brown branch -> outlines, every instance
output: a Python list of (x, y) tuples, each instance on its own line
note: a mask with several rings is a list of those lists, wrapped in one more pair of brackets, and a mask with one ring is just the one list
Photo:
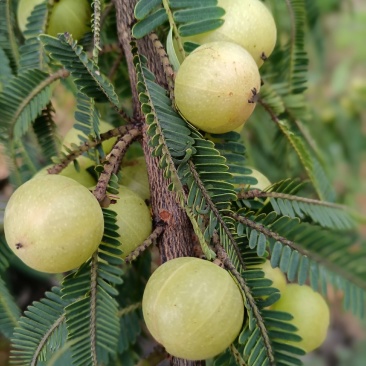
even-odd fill
[[(185, 256), (194, 256), (194, 233), (190, 222), (188, 218), (177, 202), (175, 193), (168, 190), (169, 181), (163, 177), (163, 171), (158, 167), (159, 159), (153, 156), (151, 147), (149, 145), (149, 137), (146, 133), (147, 126), (144, 124), (142, 144), (147, 166), (151, 196), (151, 205), (154, 217), (165, 217), (167, 224), (164, 231), (158, 240), (158, 246), (162, 262), (178, 257)], [(117, 27), (118, 38), (125, 55), (129, 73), (133, 103), (133, 116), (135, 120), (144, 120), (139, 99), (139, 94), (137, 88), (137, 76), (133, 60), (131, 45), (132, 37), (131, 32), (131, 28), (135, 21), (133, 14), (136, 1), (113, 0), (116, 9)], [(137, 41), (139, 53), (143, 55), (147, 58), (149, 70), (155, 75), (157, 83), (163, 87), (167, 85), (166, 75), (161, 64), (161, 60), (150, 38), (146, 37)], [(175, 365), (179, 366), (188, 365), (196, 366), (205, 364), (204, 361), (188, 361), (173, 357), (170, 360), (171, 365)]]
[(115, 169), (119, 164), (120, 160), (122, 159), (131, 143), (137, 139), (141, 134), (141, 129), (130, 129), (125, 135), (121, 136), (111, 151), (108, 155), (104, 164), (104, 168), (99, 177), (98, 182), (93, 192), (94, 196), (95, 196), (99, 203), (103, 203), (106, 196), (106, 190), (110, 179), (112, 174)]
[(157, 240), (164, 231), (165, 229), (164, 225), (159, 224), (153, 231), (146, 240), (133, 251), (125, 258), (125, 263), (130, 263), (134, 260), (144, 251)]
[(161, 61), (162, 67), (163, 67), (167, 82), (168, 89), (172, 100), (174, 99), (174, 82), (175, 74), (166, 51), (164, 47), (160, 41), (156, 33), (152, 33), (148, 36), (152, 42)]
[(95, 147), (104, 141), (114, 137), (123, 135), (129, 132), (131, 130), (139, 128), (134, 125), (124, 125), (126, 126), (121, 126), (110, 130), (104, 133), (100, 134), (100, 138), (93, 141), (89, 140), (82, 144), (75, 150), (70, 153), (63, 159), (62, 159), (60, 163), (56, 164), (47, 170), (48, 174), (58, 174), (72, 162), (78, 157), (82, 155), (85, 152)]
[(320, 200), (303, 197), (296, 196), (283, 193), (275, 192), (268, 192), (255, 189), (248, 191), (242, 191), (238, 193), (237, 197), (240, 199), (266, 198), (277, 198), (306, 203), (332, 208), (344, 210), (348, 210), (348, 207), (343, 205)]

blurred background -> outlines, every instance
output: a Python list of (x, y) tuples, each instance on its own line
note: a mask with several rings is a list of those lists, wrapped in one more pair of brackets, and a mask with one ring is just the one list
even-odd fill
[[(337, 192), (338, 201), (354, 208), (361, 218), (366, 216), (366, 31), (366, 0), (320, 0), (316, 2), (321, 14), (317, 19), (311, 19), (314, 23), (307, 41), (310, 63), (308, 90), (307, 94), (313, 114), (312, 120), (306, 127), (320, 148), (333, 184)], [(332, 311), (332, 321), (327, 340), (321, 348), (304, 358), (305, 366), (366, 366), (366, 321), (362, 321), (343, 311), (341, 294), (330, 291), (329, 303)], [(49, 277), (31, 271), (10, 273), (11, 281), (14, 285), (13, 292), (22, 309), (31, 301), (38, 299), (51, 285)], [(60, 136), (64, 135), (73, 123), (73, 99), (62, 87), (55, 89), (56, 113)], [(11, 188), (7, 181), (8, 173), (0, 148), (0, 205), (2, 206), (11, 193)], [(253, 149), (252, 160), (259, 169), (266, 172), (272, 182), (284, 178), (275, 171), (269, 173), (264, 162), (256, 159)], [(9, 346), (0, 336), (0, 366), (7, 365)], [(359, 245), (366, 245), (366, 222), (364, 218), (360, 226), (363, 239)], [(306, 0), (311, 3), (316, 0)]]
[[(324, 153), (324, 157), (328, 160), (329, 172), (340, 201), (354, 208), (364, 217), (366, 216), (366, 42), (366, 0), (322, 0), (316, 2), (322, 14), (308, 42), (310, 65), (308, 96), (315, 113), (313, 123), (309, 129)], [(327, 340), (322, 347), (305, 358), (305, 364), (310, 366), (360, 366), (366, 364), (366, 321), (360, 321), (342, 310), (340, 294), (333, 293), (330, 302), (332, 313), (332, 321)], [(366, 241), (366, 225), (364, 220), (360, 227), (364, 246)]]

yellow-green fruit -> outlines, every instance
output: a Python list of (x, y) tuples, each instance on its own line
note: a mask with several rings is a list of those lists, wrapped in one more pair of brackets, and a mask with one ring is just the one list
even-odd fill
[[(79, 136), (84, 136), (85, 140), (88, 137), (79, 130), (73, 127), (66, 133), (62, 143), (65, 147), (71, 148), (71, 144), (81, 145), (80, 144), (81, 142)], [(112, 138), (104, 141), (103, 140), (102, 145), (104, 152), (108, 154), (113, 147), (114, 143), (116, 142), (116, 138)], [(100, 133), (103, 133), (108, 131), (114, 128), (111, 124), (105, 121), (101, 120), (100, 119), (100, 123), (99, 127)], [(66, 150), (63, 146), (62, 151), (66, 153)]]
[(52, 36), (56, 36), (57, 34), (66, 32), (70, 33), (75, 40), (79, 39), (91, 28), (89, 27), (91, 14), (91, 8), (88, 0), (56, 0), (52, 9), (48, 24), (47, 33)]
[(235, 43), (246, 49), (253, 57), (259, 68), (263, 63), (263, 58), (269, 57), (275, 47), (277, 36), (277, 31), (275, 22), (271, 13), (264, 3), (258, 0), (218, 0), (218, 6), (223, 7), (226, 13), (223, 18), (224, 22), (222, 26), (212, 31), (185, 39), (202, 44), (215, 41), (226, 41)]
[[(69, 164), (67, 167), (60, 172), (60, 175), (68, 177), (73, 179), (84, 186), (88, 188), (96, 184), (96, 181), (90, 173), (86, 169), (94, 165), (94, 162), (90, 159), (84, 156), (81, 156), (76, 159), (79, 165), (79, 171), (76, 170), (73, 163)], [(37, 176), (49, 174), (47, 172), (48, 168), (52, 167), (52, 164), (41, 169), (34, 177), (39, 177)]]
[(289, 284), (279, 300), (271, 307), (274, 310), (284, 311), (290, 313), (293, 317), (292, 324), (298, 328), (297, 334), (302, 337), (302, 341), (298, 342), (286, 342), (303, 349), (306, 352), (311, 352), (320, 346), (325, 341), (330, 321), (330, 314), (328, 306), (323, 297), (318, 293), (314, 291), (308, 286), (305, 285), (301, 286), (297, 284)]
[(10, 198), (5, 210), (4, 219), (4, 230), (7, 243), (11, 249), (25, 264), (38, 271), (52, 273), (59, 273), (75, 269), (85, 262), (96, 250), (102, 238), (104, 226), (104, 221), (102, 211), (98, 202), (89, 190), (71, 178), (58, 175), (44, 175), (28, 181), (18, 188)]
[(154, 338), (165, 347), (168, 353), (174, 356), (191, 360), (200, 360), (213, 357), (224, 351), (236, 338), (241, 329), (244, 315), (244, 306), (241, 292), (228, 272), (209, 261), (190, 257), (181, 257), (165, 262), (154, 272), (148, 281), (144, 292), (142, 304), (143, 314), (146, 325)]
[(228, 42), (214, 42), (204, 44), (193, 51), (182, 63), (177, 73), (175, 81), (175, 99), (176, 105), (182, 115), (193, 125), (206, 132), (213, 133), (223, 133), (235, 130), (247, 120), (252, 113), (256, 105), (252, 95), (260, 90), (260, 77), (257, 65), (250, 54), (244, 49), (236, 44)]
[(133, 191), (137, 194), (144, 200), (150, 199), (150, 193), (146, 162), (143, 156), (129, 161), (123, 164), (121, 173), (122, 175), (121, 184), (127, 187)]
[(285, 276), (282, 271), (278, 268), (273, 268), (269, 260), (267, 260), (263, 263), (258, 265), (248, 267), (250, 268), (248, 269), (259, 269), (264, 272), (264, 276), (265, 278), (270, 280), (273, 282), (272, 286), (278, 289), (281, 294), (281, 295), (285, 292), (287, 285), (286, 277)]
[(24, 33), (27, 23), (27, 19), (31, 14), (35, 6), (45, 1), (43, 0), (20, 0), (18, 4), (17, 13), (17, 18), (19, 29), (20, 29), (22, 33)]
[(271, 183), (267, 177), (259, 171), (251, 167), (250, 168), (252, 171), (251, 176), (257, 179), (258, 183), (256, 184), (251, 185), (250, 188), (253, 189), (263, 190), (269, 186), (271, 185)]
[(118, 197), (115, 204), (111, 204), (109, 208), (117, 213), (117, 224), (119, 227), (118, 232), (120, 236), (119, 239), (121, 243), (120, 249), (123, 251), (122, 257), (124, 258), (140, 245), (152, 233), (152, 221), (150, 211), (141, 197), (126, 187), (120, 186)]

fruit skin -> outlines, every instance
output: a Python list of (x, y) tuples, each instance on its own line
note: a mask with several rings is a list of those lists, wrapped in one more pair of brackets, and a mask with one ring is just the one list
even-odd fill
[(120, 183), (133, 191), (137, 194), (144, 200), (150, 200), (150, 193), (146, 162), (144, 156), (133, 159), (127, 162), (122, 165), (122, 177)]
[(260, 77), (257, 65), (249, 53), (241, 47), (233, 43), (227, 42), (213, 42), (204, 44), (193, 51), (182, 63), (177, 73), (175, 81), (175, 99), (176, 105), (181, 114), (193, 125), (206, 132), (213, 133), (225, 133), (236, 129), (248, 119), (255, 107), (255, 103), (248, 102), (253, 99), (253, 90), (260, 92)]
[(116, 231), (121, 235), (118, 239), (121, 243), (120, 249), (123, 251), (122, 258), (124, 258), (140, 245), (152, 233), (152, 221), (150, 211), (142, 198), (125, 186), (120, 186), (119, 193), (117, 196), (116, 203), (110, 205), (109, 208), (117, 213), (117, 224), (120, 228)]
[[(64, 145), (61, 149), (61, 151), (67, 153), (65, 146), (71, 149), (71, 144), (81, 145), (80, 144), (81, 142), (78, 136), (80, 135), (85, 137), (86, 138), (88, 137), (79, 130), (73, 127), (65, 134), (62, 144), (63, 145)], [(118, 138), (112, 138), (102, 142), (102, 145), (104, 152), (109, 153), (115, 143), (117, 139)], [(114, 128), (111, 124), (103, 120), (100, 120), (100, 124), (99, 127), (100, 133), (103, 133), (108, 131)]]
[[(90, 28), (89, 26), (91, 14), (91, 9), (87, 0), (55, 0), (49, 16), (46, 33), (52, 36), (57, 36), (57, 34), (67, 32), (71, 34), (75, 40), (80, 39)], [(20, 0), (17, 11), (19, 28), (24, 33), (26, 28), (27, 20), (35, 6), (44, 1), (45, 0)]]
[(52, 36), (57, 36), (57, 34), (67, 32), (72, 34), (73, 39), (78, 40), (91, 28), (89, 26), (91, 14), (91, 9), (87, 0), (59, 0), (54, 3), (49, 20), (47, 31), (48, 34)]
[(225, 20), (222, 26), (212, 31), (184, 39), (186, 41), (193, 41), (202, 44), (215, 41), (228, 41), (238, 44), (247, 50), (253, 57), (259, 68), (263, 63), (262, 54), (264, 53), (268, 59), (275, 46), (277, 37), (277, 28), (273, 17), (270, 11), (265, 4), (258, 0), (219, 0), (217, 5), (225, 9), (226, 13), (223, 18)]
[(286, 278), (282, 271), (278, 268), (273, 268), (269, 260), (266, 260), (264, 263), (256, 265), (250, 266), (249, 265), (248, 269), (259, 269), (264, 272), (264, 278), (269, 279), (273, 282), (272, 286), (278, 289), (281, 294), (281, 295), (285, 292), (287, 287), (287, 283)]
[[(73, 179), (82, 185), (88, 188), (96, 184), (96, 181), (90, 173), (86, 169), (96, 164), (92, 160), (84, 156), (77, 157), (77, 159), (79, 166), (79, 171), (76, 170), (74, 164), (70, 163), (67, 167), (63, 169), (60, 173), (61, 176), (65, 176)], [(48, 174), (47, 170), (54, 165), (49, 165), (39, 170), (33, 178), (41, 176), (39, 175), (44, 175)]]
[(4, 217), (4, 228), (6, 240), (11, 250), (26, 264), (37, 271), (52, 273), (59, 273), (75, 269), (85, 262), (94, 252), (100, 243), (103, 234), (104, 222), (102, 211), (98, 202), (87, 188), (70, 178), (58, 175), (46, 175), (29, 180), (18, 188), (12, 195), (6, 207)]
[(303, 338), (301, 342), (285, 342), (303, 349), (307, 353), (312, 351), (319, 347), (325, 340), (330, 321), (330, 314), (328, 306), (323, 297), (318, 293), (314, 291), (310, 287), (305, 285), (301, 286), (297, 284), (289, 284), (279, 300), (271, 306), (273, 310), (285, 311), (289, 313), (294, 317), (291, 323), (298, 328), (297, 334)]
[(142, 304), (143, 313), (146, 324), (153, 337), (166, 348), (167, 352), (174, 356), (191, 360), (199, 360), (213, 357), (224, 351), (236, 338), (241, 329), (244, 315), (244, 306), (241, 292), (233, 279), (228, 272), (209, 261), (191, 257), (179, 257), (164, 263), (154, 272), (148, 281), (144, 292)]

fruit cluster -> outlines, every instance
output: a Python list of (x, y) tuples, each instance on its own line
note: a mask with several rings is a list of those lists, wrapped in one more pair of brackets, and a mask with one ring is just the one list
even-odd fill
[[(102, 239), (104, 226), (103, 214), (100, 205), (91, 192), (96, 184), (96, 178), (89, 172), (94, 170), (94, 161), (85, 156), (81, 156), (77, 159), (78, 169), (72, 164), (66, 167), (60, 174), (50, 175), (47, 171), (48, 166), (39, 171), (33, 178), (22, 185), (13, 193), (5, 209), (4, 224), (4, 230), (7, 243), (12, 250), (25, 264), (38, 271), (50, 273), (62, 273), (77, 268), (89, 259), (97, 249)], [(152, 233), (152, 223), (150, 210), (144, 201), (150, 197), (145, 159), (138, 158), (129, 162), (126, 168), (122, 167), (119, 191), (118, 195), (113, 196), (113, 202), (108, 208), (116, 212), (116, 217), (121, 251), (123, 259), (140, 245)], [(65, 136), (62, 149), (71, 148), (72, 144), (78, 143), (78, 131), (73, 127)], [(107, 152), (111, 151), (115, 138), (102, 143), (103, 149)], [(101, 126), (101, 133), (114, 128), (109, 124), (102, 121)]]
[(272, 286), (278, 289), (281, 295), (280, 299), (271, 306), (272, 310), (287, 312), (293, 316), (291, 323), (298, 329), (296, 333), (303, 339), (299, 342), (295, 342), (287, 341), (287, 343), (303, 349), (307, 353), (312, 351), (320, 346), (325, 341), (330, 320), (330, 315), (328, 306), (323, 297), (307, 285), (291, 284), (287, 284), (285, 276), (278, 267), (273, 269), (268, 259), (263, 264), (252, 267), (263, 271), (265, 278), (269, 279), (273, 282)]
[(183, 117), (196, 127), (206, 132), (213, 133), (224, 133), (235, 130), (244, 124), (253, 112), (256, 104), (257, 94), (260, 90), (261, 80), (258, 68), (274, 49), (277, 36), (276, 25), (268, 8), (260, 0), (221, 0), (217, 3), (225, 10), (224, 23), (221, 27), (213, 31), (185, 39), (185, 40), (202, 44), (186, 57), (180, 66), (175, 79), (175, 105)]
[[(191, 360), (200, 360), (215, 357), (226, 349), (234, 341), (241, 329), (244, 316), (244, 307), (243, 296), (237, 284), (227, 271), (211, 262), (197, 258), (183, 257), (170, 260), (161, 265), (152, 275), (147, 283), (143, 298), (143, 314), (146, 325), (153, 337), (166, 348), (167, 352), (174, 356)], [(301, 337), (301, 342), (285, 341), (290, 345), (303, 349), (306, 353), (314, 350), (324, 342), (329, 324), (329, 309), (321, 295), (305, 285), (287, 284), (286, 278), (279, 268), (273, 268), (267, 259), (263, 264), (249, 267), (248, 270), (260, 270), (264, 272), (264, 277), (272, 281), (275, 288), (279, 290), (281, 298), (271, 306), (272, 310), (283, 311), (291, 314), (293, 318), (291, 322), (297, 329), (297, 335)]]

